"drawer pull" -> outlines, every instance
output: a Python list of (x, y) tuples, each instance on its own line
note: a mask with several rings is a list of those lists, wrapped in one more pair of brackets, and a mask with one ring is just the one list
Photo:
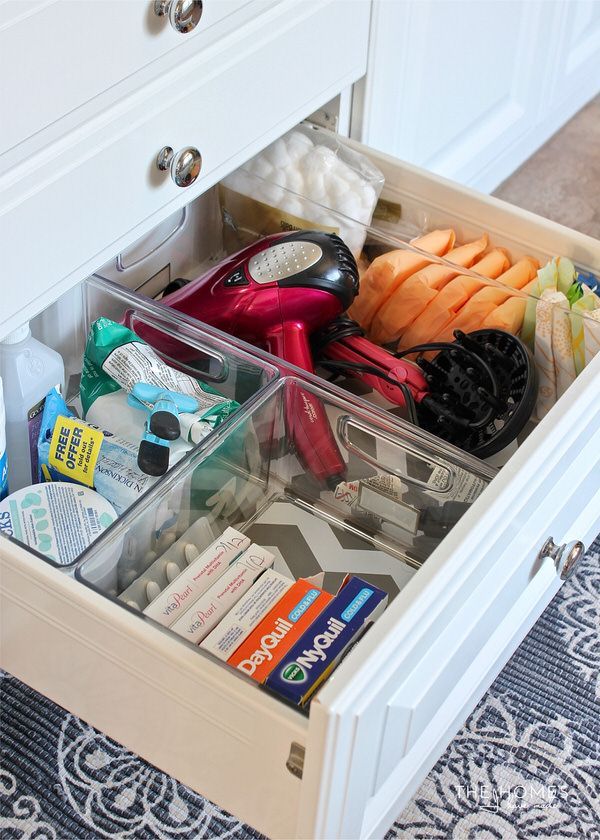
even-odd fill
[(570, 577), (578, 561), (585, 554), (585, 546), (581, 541), (577, 540), (560, 545), (555, 544), (552, 537), (549, 537), (542, 548), (539, 555), (539, 559), (550, 558), (554, 561), (558, 573), (561, 580), (565, 580)]
[(191, 185), (197, 178), (201, 170), (202, 164), (202, 157), (199, 151), (193, 147), (186, 147), (175, 154), (171, 146), (166, 146), (161, 149), (156, 160), (156, 164), (159, 170), (164, 171), (169, 170), (173, 181), (179, 187), (185, 188)]
[(286, 767), (290, 773), (300, 779), (302, 779), (304, 766), (305, 754), (305, 748), (297, 742), (292, 742), (289, 755), (286, 763)]
[(155, 0), (154, 5), (155, 14), (160, 17), (167, 15), (170, 24), (176, 31), (185, 34), (193, 30), (197, 25), (202, 15), (203, 9), (203, 5), (202, 0)]

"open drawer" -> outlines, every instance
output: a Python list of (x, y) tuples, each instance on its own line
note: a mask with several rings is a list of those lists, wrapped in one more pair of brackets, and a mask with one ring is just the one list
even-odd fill
[[(271, 837), (346, 837), (381, 836), (442, 752), (456, 730), (560, 586), (559, 573), (569, 550), (541, 553), (549, 536), (560, 546), (576, 538), (588, 544), (600, 528), (600, 472), (594, 435), (600, 418), (600, 356), (589, 365), (405, 584), (380, 618), (314, 698), (306, 716), (249, 683), (111, 599), (54, 570), (14, 544), (0, 543), (2, 569), (3, 667)], [(462, 241), (486, 229), (495, 245), (507, 247), (514, 259), (526, 252), (543, 259), (561, 253), (584, 269), (600, 271), (600, 243), (383, 156), (371, 155), (387, 177), (384, 198), (401, 205), (408, 222), (415, 223), (423, 212), (431, 225), (453, 225)], [(215, 194), (206, 194), (140, 244), (134, 245), (101, 271), (153, 295), (169, 279), (195, 276), (203, 261), (182, 265), (181, 258), (200, 237), (212, 242), (217, 255), (222, 243)], [(399, 441), (411, 428), (366, 408), (333, 387), (330, 399), (393, 429)], [(463, 466), (474, 472), (477, 464), (465, 456)], [(447, 458), (461, 457), (450, 447)]]

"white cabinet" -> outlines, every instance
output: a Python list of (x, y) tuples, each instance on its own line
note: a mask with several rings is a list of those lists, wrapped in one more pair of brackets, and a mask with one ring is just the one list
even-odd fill
[(395, 3), (376, 0), (373, 5), (368, 74), (361, 84), (360, 102), (353, 115), (352, 137), (462, 183), (489, 192), (510, 174), (600, 89), (600, 6), (592, 0), (565, 2), (464, 2), (417, 2)]
[[(546, 538), (591, 541), (600, 527), (600, 472), (596, 434), (600, 412), (600, 357), (588, 367), (426, 561), (313, 700), (308, 715), (298, 712), (161, 628), (68, 576), (13, 542), (0, 539), (1, 665), (41, 692), (271, 837), (377, 837), (384, 833), (511, 653), (561, 584), (552, 559), (538, 557)], [(118, 100), (62, 139), (40, 148), (30, 163), (39, 177), (29, 180), (20, 166), (6, 168), (0, 185), (5, 257), (11, 268), (3, 272), (0, 334), (49, 306), (96, 269), (186, 205), (198, 261), (209, 255), (211, 186), (282, 132), (342, 91), (365, 72), (369, 3), (272, 3), (259, 24), (248, 21), (229, 33), (239, 49), (223, 48), (214, 64), (194, 55), (127, 99)], [(462, 241), (485, 230), (516, 259), (526, 252), (543, 259), (557, 252), (570, 256), (581, 267), (600, 272), (600, 243), (392, 158), (366, 149), (387, 179), (383, 198), (400, 206), (409, 221), (424, 213), (432, 225), (452, 225)], [(181, 190), (155, 169), (156, 146), (197, 143), (207, 160), (197, 183)], [(490, 78), (496, 112), (517, 125), (527, 94), (515, 83), (509, 103)], [(160, 237), (164, 251), (151, 260), (153, 276), (179, 247), (168, 223)], [(67, 346), (69, 314), (49, 310), (44, 338), (50, 341), (54, 327)], [(411, 430), (389, 417), (395, 445)], [(479, 116), (485, 115), (485, 99), (475, 100)]]

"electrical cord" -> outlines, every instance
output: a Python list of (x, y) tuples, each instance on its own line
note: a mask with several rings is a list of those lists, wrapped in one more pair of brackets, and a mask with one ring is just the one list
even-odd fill
[(497, 380), (490, 366), (486, 363), (484, 359), (472, 350), (457, 342), (452, 343), (444, 342), (433, 342), (413, 346), (403, 351), (399, 351), (393, 352), (394, 357), (400, 359), (408, 355), (415, 353), (422, 354), (420, 353), (438, 350), (461, 350), (468, 355), (484, 369), (492, 387), (493, 396), (498, 398), (498, 387)]
[(399, 382), (386, 374), (378, 367), (366, 363), (362, 363), (339, 360), (320, 360), (319, 364), (326, 369), (339, 374), (352, 370), (377, 376), (385, 381), (392, 386), (400, 388), (405, 400), (406, 406), (410, 421), (415, 425), (419, 426), (415, 401), (412, 393), (406, 383)]

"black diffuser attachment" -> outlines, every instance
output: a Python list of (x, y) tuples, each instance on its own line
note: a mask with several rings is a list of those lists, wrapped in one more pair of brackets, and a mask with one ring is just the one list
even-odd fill
[(517, 437), (531, 416), (537, 398), (537, 378), (534, 363), (530, 353), (522, 341), (511, 334), (500, 330), (481, 330), (466, 334), (457, 329), (454, 343), (423, 345), (401, 354), (439, 350), (433, 361), (418, 357), (417, 362), (424, 371), (431, 393), (416, 406), (419, 425), (462, 449), (482, 458), (488, 457), (501, 450)]

